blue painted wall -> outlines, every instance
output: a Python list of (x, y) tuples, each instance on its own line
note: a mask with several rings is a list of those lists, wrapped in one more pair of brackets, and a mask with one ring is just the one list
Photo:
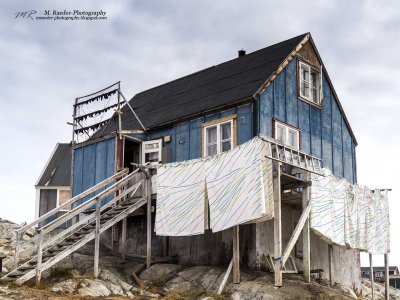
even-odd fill
[(346, 179), (353, 184), (357, 181), (356, 175), (355, 144), (346, 125), (342, 114), (335, 100), (332, 92), (325, 77), (323, 75), (323, 100), (321, 109), (315, 107), (299, 99), (297, 95), (297, 58), (292, 60), (282, 72), (277, 77), (261, 96), (257, 104), (258, 132), (264, 135), (272, 137), (273, 118), (274, 119), (284, 122), (300, 129), (300, 149), (312, 155), (323, 159), (324, 166), (332, 170), (335, 176)]
[[(105, 140), (79, 148), (74, 149), (74, 158), (72, 196), (75, 196), (107, 178), (111, 176), (115, 173), (115, 138)], [(94, 193), (84, 198), (80, 203), (84, 202), (94, 195)], [(101, 202), (103, 204), (111, 200), (111, 196)], [(102, 192), (100, 190), (96, 193)]]
[(202, 157), (202, 123), (230, 115), (235, 114), (237, 115), (237, 143), (241, 144), (249, 140), (253, 137), (253, 119), (252, 104), (248, 104), (227, 110), (204, 117), (195, 119), (163, 129), (151, 131), (149, 134), (149, 139), (157, 139), (168, 135), (171, 136), (171, 142), (167, 143), (163, 142), (163, 162), (172, 162), (193, 159)]

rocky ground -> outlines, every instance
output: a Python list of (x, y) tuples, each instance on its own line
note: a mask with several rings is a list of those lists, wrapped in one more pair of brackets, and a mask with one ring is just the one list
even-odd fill
[[(41, 284), (37, 287), (33, 281), (21, 286), (8, 282), (0, 282), (0, 300), (13, 299), (19, 300), (26, 299), (38, 300), (47, 299), (59, 300), (70, 299), (202, 299), (356, 299), (371, 299), (371, 291), (369, 282), (365, 280), (361, 290), (357, 291), (338, 285), (330, 288), (324, 280), (314, 280), (309, 284), (304, 283), (302, 277), (296, 274), (284, 274), (284, 286), (280, 288), (274, 288), (273, 281), (273, 274), (261, 272), (242, 270), (241, 284), (233, 284), (231, 276), (222, 295), (216, 295), (226, 271), (225, 267), (203, 266), (186, 267), (169, 263), (155, 264), (148, 269), (143, 271), (139, 277), (143, 286), (139, 286), (132, 276), (133, 270), (137, 270), (144, 262), (132, 259), (124, 262), (117, 257), (104, 250), (100, 255), (100, 274), (98, 279), (93, 278), (93, 257), (91, 253), (92, 248), (90, 244), (79, 252), (68, 257), (53, 268), (44, 272)], [(19, 225), (0, 219), (0, 254), (6, 256), (6, 268), (11, 266), (14, 245), (13, 232)], [(383, 286), (376, 284), (375, 299), (383, 299), (384, 290)], [(395, 295), (394, 289), (390, 299), (400, 299), (400, 291)], [(24, 255), (28, 256), (34, 250), (27, 247)], [(27, 234), (34, 235), (34, 231)]]

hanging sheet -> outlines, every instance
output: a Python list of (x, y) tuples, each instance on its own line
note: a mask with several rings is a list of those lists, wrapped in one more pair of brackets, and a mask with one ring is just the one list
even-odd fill
[(184, 236), (200, 234), (204, 233), (205, 190), (205, 174), (202, 160), (185, 161), (187, 162), (165, 164), (158, 167), (157, 172), (157, 199), (156, 210), (155, 231), (157, 235), (180, 236)]
[(329, 242), (340, 245), (345, 245), (344, 236), (344, 226), (345, 204), (347, 193), (347, 184), (345, 180), (336, 178), (329, 169), (323, 169), (323, 176), (312, 174), (311, 199), (311, 204), (310, 227), (318, 234)]
[(227, 152), (222, 153), (207, 159), (205, 163), (207, 192), (210, 210), (210, 226), (213, 232), (221, 231), (225, 229), (261, 218), (265, 220), (273, 218), (272, 175), (272, 169), (270, 160), (265, 158), (266, 152), (266, 145), (260, 138), (255, 138)]

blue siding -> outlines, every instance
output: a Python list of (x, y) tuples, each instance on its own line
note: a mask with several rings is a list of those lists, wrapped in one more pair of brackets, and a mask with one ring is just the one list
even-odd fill
[(170, 162), (188, 160), (202, 157), (202, 124), (226, 116), (237, 114), (237, 141), (239, 145), (249, 140), (253, 137), (253, 117), (252, 104), (245, 105), (216, 113), (200, 118), (194, 119), (190, 121), (177, 124), (167, 129), (162, 129), (154, 130), (149, 133), (149, 139), (155, 139), (169, 135), (171, 137), (171, 141), (167, 143), (163, 142), (164, 162)]
[(273, 136), (273, 119), (281, 121), (300, 129), (300, 146), (301, 150), (323, 159), (324, 166), (330, 168), (336, 176), (345, 178), (350, 182), (356, 182), (356, 173), (355, 146), (345, 122), (326, 79), (324, 75), (322, 80), (323, 92), (323, 96), (322, 109), (317, 108), (297, 98), (297, 59), (293, 59), (286, 67), (275, 79), (259, 98), (257, 110), (258, 114), (259, 133), (268, 136)]
[[(74, 159), (73, 163), (74, 165), (72, 195), (75, 196), (107, 178), (115, 174), (115, 139), (113, 138), (79, 148), (74, 149)], [(80, 203), (84, 202), (94, 195), (94, 193), (84, 198)], [(103, 204), (111, 199), (111, 196), (102, 201)]]

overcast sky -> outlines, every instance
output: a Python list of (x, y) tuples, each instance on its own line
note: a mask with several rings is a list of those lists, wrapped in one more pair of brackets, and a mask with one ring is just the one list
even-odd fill
[[(311, 32), (359, 143), (357, 150), (358, 182), (374, 188), (392, 188), (390, 195), (392, 242), (391, 264), (400, 265), (400, 242), (397, 230), (400, 226), (399, 171), (400, 172), (398, 119), (400, 112), (400, 72), (400, 62), (398, 55), (400, 48), (400, 2), (396, 1), (231, 1), (193, 1), (152, 0), (132, 1), (14, 1), (0, 2), (0, 135), (2, 139), (0, 150), (0, 217), (19, 222), (32, 220), (34, 215), (35, 183), (57, 142), (70, 142), (71, 128), (65, 123), (71, 120), (73, 98), (102, 88), (121, 79), (123, 93), (130, 97), (143, 90), (187, 74), (236, 57), (240, 48), (250, 52), (306, 32)], [(43, 21), (14, 18), (18, 11), (35, 10), (39, 13), (54, 10), (104, 10), (109, 19), (100, 21)], [(377, 265), (384, 261), (377, 256)]]

